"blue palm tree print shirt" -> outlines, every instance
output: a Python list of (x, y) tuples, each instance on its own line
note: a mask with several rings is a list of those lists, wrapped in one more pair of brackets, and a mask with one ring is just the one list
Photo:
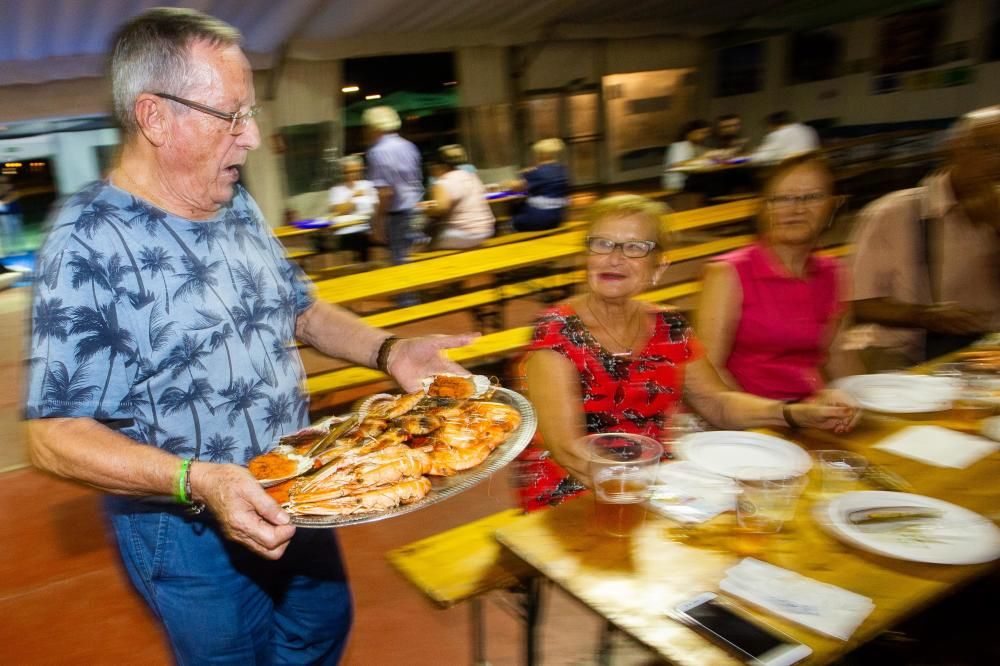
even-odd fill
[(242, 462), (270, 448), (274, 440), (307, 424), (308, 400), (303, 391), (305, 373), (293, 342), (296, 319), (315, 299), (312, 283), (285, 256), (283, 248), (267, 227), (255, 202), (241, 186), (231, 202), (212, 219), (198, 222), (177, 217), (101, 180), (76, 193), (64, 204), (38, 257), (32, 321), (33, 349), (26, 405), (27, 417), (92, 417), (100, 419), (134, 419), (135, 425), (124, 432), (138, 442), (153, 445), (178, 455), (217, 462)]

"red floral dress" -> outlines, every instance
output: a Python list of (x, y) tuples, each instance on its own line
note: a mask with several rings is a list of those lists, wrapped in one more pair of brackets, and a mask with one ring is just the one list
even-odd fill
[[(701, 356), (701, 348), (684, 316), (675, 311), (662, 310), (657, 312), (654, 332), (645, 348), (633, 356), (617, 357), (601, 346), (569, 305), (561, 304), (543, 313), (536, 323), (530, 350), (552, 349), (573, 362), (580, 376), (587, 433), (618, 432), (646, 435), (660, 441), (682, 396), (685, 364)], [(555, 505), (581, 492), (586, 488), (551, 459), (549, 451), (533, 443), (520, 455), (515, 482), (522, 507), (528, 511)]]

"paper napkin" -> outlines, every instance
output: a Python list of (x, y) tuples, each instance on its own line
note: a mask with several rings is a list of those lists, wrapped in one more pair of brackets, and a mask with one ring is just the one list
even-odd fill
[(775, 614), (819, 633), (842, 640), (848, 639), (875, 607), (871, 599), (839, 587), (817, 581), (786, 569), (751, 558), (746, 558), (737, 565), (729, 569), (719, 587), (725, 592), (742, 599), (755, 606)]
[(908, 427), (888, 437), (874, 447), (880, 449), (934, 466), (963, 469), (1000, 448), (1000, 444), (991, 440), (933, 425)]

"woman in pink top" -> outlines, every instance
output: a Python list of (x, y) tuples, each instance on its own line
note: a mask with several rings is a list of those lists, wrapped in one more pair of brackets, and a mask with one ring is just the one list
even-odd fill
[(807, 153), (785, 160), (774, 168), (764, 187), (765, 204), (760, 214), (761, 237), (757, 243), (722, 256), (706, 268), (696, 327), (710, 359), (730, 386), (773, 399), (798, 400), (808, 398), (824, 387), (826, 377), (842, 376), (858, 369), (855, 362), (848, 353), (839, 351), (838, 332), (845, 326), (847, 293), (845, 274), (837, 260), (813, 252), (821, 232), (831, 223), (836, 206), (833, 190), (834, 174), (818, 153)]
[(467, 162), (463, 148), (456, 144), (439, 148), (439, 162), (431, 167), (436, 179), (431, 189), (432, 198), (424, 207), (425, 213), (436, 219), (431, 223), (431, 249), (463, 249), (477, 246), (495, 233), (495, 219), (486, 198), (486, 189), (477, 175), (463, 168)]

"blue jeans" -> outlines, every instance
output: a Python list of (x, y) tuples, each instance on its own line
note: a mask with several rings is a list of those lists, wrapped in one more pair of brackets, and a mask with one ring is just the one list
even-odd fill
[(133, 584), (165, 627), (178, 664), (337, 664), (345, 648), (352, 615), (351, 598), (333, 530), (299, 529), (282, 558), (276, 562), (260, 558), (242, 546), (226, 540), (212, 518), (190, 517), (175, 509), (110, 497), (105, 506), (123, 561)]
[[(413, 211), (399, 211), (389, 213), (385, 221), (388, 247), (393, 265), (399, 265), (407, 262), (414, 235), (412, 228)], [(396, 295), (396, 302), (399, 307), (405, 307), (418, 304), (419, 300), (413, 292), (404, 292)]]

